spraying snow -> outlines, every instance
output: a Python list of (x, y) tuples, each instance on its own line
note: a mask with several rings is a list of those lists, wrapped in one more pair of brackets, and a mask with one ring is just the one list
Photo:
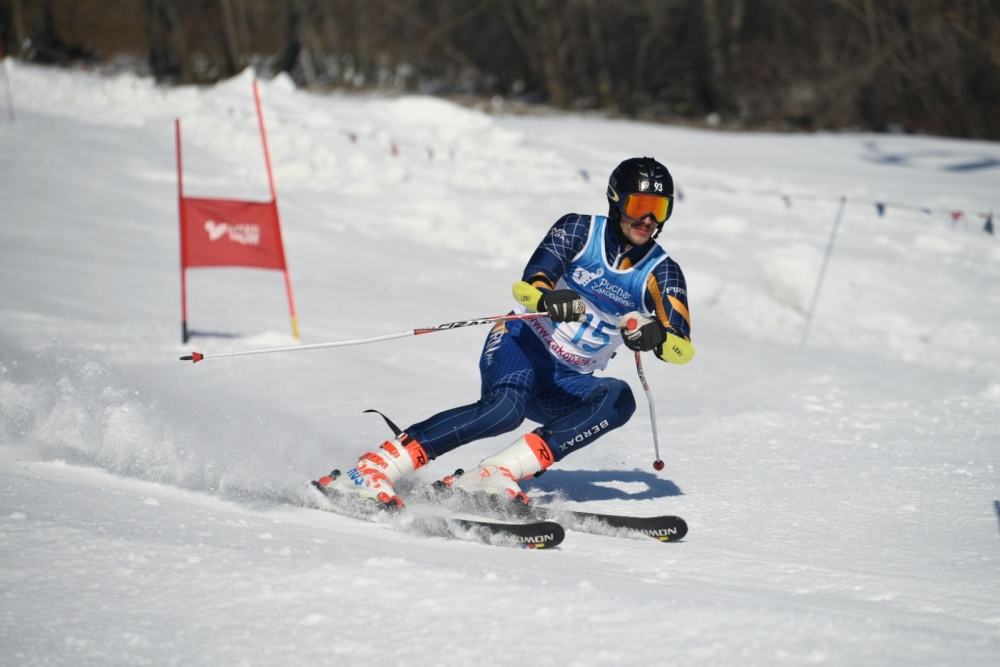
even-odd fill
[[(684, 194), (659, 241), (687, 272), (697, 360), (680, 369), (648, 359), (644, 367), (657, 402), (664, 471), (654, 474), (648, 417), (644, 413), (535, 481), (529, 493), (570, 507), (635, 514), (680, 514), (692, 528), (685, 541), (672, 545), (569, 532), (551, 554), (468, 544), (315, 511), (299, 504), (308, 480), (345, 464), (389, 435), (370, 407), (407, 423), (478, 396), (477, 360), (486, 331), (471, 329), (350, 348), (179, 363), (178, 355), (292, 345), (280, 275), (241, 269), (191, 271), (188, 284), (192, 346), (181, 347), (173, 118), (184, 120), (186, 194), (265, 200), (268, 191), (247, 74), (209, 88), (161, 88), (132, 75), (102, 76), (9, 63), (20, 109), (16, 125), (0, 127), (0, 559), (0, 664), (287, 664), (291, 663), (496, 664), (685, 664), (995, 664), (1000, 656), (1000, 597), (997, 517), (1000, 412), (1000, 247), (971, 214), (961, 219), (848, 205), (806, 350), (797, 345), (837, 204), (752, 195), (762, 190), (871, 198), (979, 212), (996, 206), (1000, 170), (948, 168), (953, 162), (876, 161), (874, 154), (1000, 155), (997, 144), (900, 136), (729, 134), (578, 116), (492, 116), (437, 99), (310, 94), (281, 78), (261, 84), (286, 245), (304, 344), (367, 337), (510, 310), (509, 288), (547, 227), (564, 212), (605, 213), (604, 178), (624, 156), (651, 155), (666, 163)], [(509, 443), (513, 436), (467, 446), (417, 473), (428, 483)], [(629, 354), (607, 369), (641, 393)]]

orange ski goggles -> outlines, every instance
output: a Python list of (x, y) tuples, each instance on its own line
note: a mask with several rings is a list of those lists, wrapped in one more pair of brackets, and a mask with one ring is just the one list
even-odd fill
[(652, 215), (658, 224), (665, 222), (670, 215), (672, 203), (672, 197), (638, 193), (626, 196), (621, 210), (628, 216), (639, 221), (647, 215)]

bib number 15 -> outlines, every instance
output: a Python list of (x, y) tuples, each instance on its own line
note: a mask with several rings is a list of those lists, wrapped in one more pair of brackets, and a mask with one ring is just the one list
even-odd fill
[[(576, 333), (571, 342), (580, 346), (583, 350), (593, 353), (602, 349), (611, 343), (611, 337), (604, 329), (615, 330), (614, 326), (604, 320), (600, 320), (596, 327), (592, 327), (593, 321), (593, 313), (587, 313), (585, 322), (581, 323), (579, 328)], [(582, 342), (585, 335), (588, 335), (588, 342)]]

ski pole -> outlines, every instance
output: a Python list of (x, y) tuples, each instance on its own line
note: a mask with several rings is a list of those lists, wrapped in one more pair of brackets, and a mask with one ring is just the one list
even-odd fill
[[(664, 463), (660, 458), (656, 422), (654, 401), (642, 367), (640, 352), (636, 351), (635, 356), (636, 366), (639, 378), (643, 386), (647, 399), (649, 407), (653, 439), (655, 458), (653, 465), (654, 469), (658, 471), (664, 469)], [(630, 318), (626, 324), (626, 328), (631, 331), (637, 327), (639, 322), (634, 318)]]
[(635, 352), (635, 356), (636, 366), (639, 378), (643, 386), (647, 399), (649, 407), (652, 430), (655, 458), (653, 465), (654, 469), (658, 471), (664, 469), (664, 462), (660, 459), (654, 402), (648, 383), (645, 377), (639, 352)]
[(202, 359), (305, 350), (367, 344), (400, 338), (454, 329), (506, 321), (535, 319), (549, 316), (547, 313), (523, 313), (494, 316), (448, 323), (396, 333), (360, 339), (312, 344), (250, 350), (234, 352), (207, 354), (194, 352), (190, 355), (180, 357), (180, 361), (191, 361), (195, 364)]

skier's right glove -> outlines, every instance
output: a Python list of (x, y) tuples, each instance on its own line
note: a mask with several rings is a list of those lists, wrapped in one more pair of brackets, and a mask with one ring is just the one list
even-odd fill
[(658, 320), (649, 318), (636, 311), (632, 311), (623, 316), (617, 327), (621, 332), (625, 346), (634, 351), (640, 352), (649, 351), (661, 346), (666, 339), (666, 329)]
[(538, 303), (538, 312), (547, 311), (553, 322), (581, 322), (585, 321), (586, 310), (584, 302), (578, 293), (570, 289), (557, 289), (543, 294)]

